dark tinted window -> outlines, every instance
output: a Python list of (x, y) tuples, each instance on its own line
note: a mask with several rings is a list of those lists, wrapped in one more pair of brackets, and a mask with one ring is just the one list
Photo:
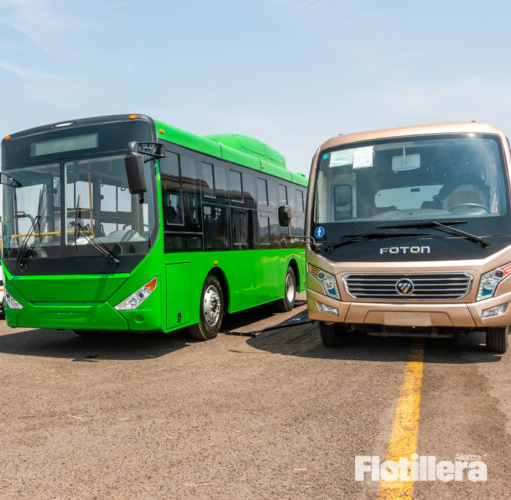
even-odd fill
[(181, 187), (181, 178), (180, 155), (167, 151), (165, 158), (160, 159), (161, 176), (164, 218), (166, 225), (184, 225), (182, 196)]
[(287, 187), (284, 185), (279, 183), (278, 186), (278, 206), (286, 205), (288, 204)]
[(303, 191), (299, 190), (296, 190), (296, 201), (297, 205), (296, 208), (298, 212), (304, 212), (305, 210), (304, 199), (304, 195)]
[(181, 154), (181, 179), (183, 206), (184, 223), (186, 231), (199, 231), (201, 228), (200, 203), (199, 176), (197, 170), (198, 166), (195, 156), (191, 153)]
[(255, 200), (257, 196), (256, 197), (255, 177), (251, 171), (247, 170), (243, 173), (242, 182), (243, 180), (244, 200), (244, 206), (248, 208), (255, 208), (256, 204)]
[(208, 197), (215, 198), (215, 189), (214, 168), (212, 164), (203, 162), (201, 163), (202, 179), (202, 192), (203, 196)]
[(242, 174), (240, 172), (233, 170), (229, 170), (229, 181), (230, 193), (231, 201), (242, 202), (243, 200)]
[(228, 203), (229, 188), (228, 183), (227, 176), (229, 169), (228, 164), (219, 162), (220, 163), (215, 163), (214, 175), (215, 187), (215, 191), (216, 197), (218, 202), (223, 203)]
[(268, 188), (266, 179), (257, 178), (258, 194), (258, 203), (261, 205), (268, 205)]
[(209, 204), (203, 204), (203, 211), (204, 235), (204, 243), (205, 249), (226, 249), (230, 248), (230, 236), (229, 232), (230, 227), (229, 220), (229, 207)]
[(253, 211), (244, 209), (232, 209), (232, 226), (233, 230), (232, 234), (233, 242), (234, 249), (252, 248), (253, 244)]
[(200, 172), (198, 172), (198, 163), (194, 153), (185, 151), (181, 154), (166, 150), (166, 156), (160, 160), (160, 168), (162, 188), (162, 198), (165, 226), (165, 252), (176, 251), (202, 250), (202, 221), (200, 207)]
[(175, 233), (169, 232), (165, 234), (165, 245), (164, 252), (180, 251), (202, 250), (202, 236), (200, 235), (181, 233)]
[(259, 246), (268, 246), (271, 244), (270, 217), (262, 216), (258, 216), (259, 226)]

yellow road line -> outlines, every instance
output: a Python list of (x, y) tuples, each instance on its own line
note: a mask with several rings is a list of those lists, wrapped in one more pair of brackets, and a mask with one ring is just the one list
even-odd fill
[[(405, 457), (410, 460), (411, 455), (417, 452), (419, 421), (419, 410), (423, 369), (424, 348), (423, 344), (413, 344), (411, 348), (405, 371), (404, 379), (397, 406), (390, 440), (387, 449), (387, 455), (386, 460), (398, 462), (401, 457)], [(410, 481), (398, 480), (389, 482), (380, 479), (380, 499), (411, 499), (413, 492), (413, 482), (410, 477)]]

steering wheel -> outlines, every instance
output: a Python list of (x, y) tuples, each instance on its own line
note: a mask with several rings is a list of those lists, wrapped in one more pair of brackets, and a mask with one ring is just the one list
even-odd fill
[(473, 209), (481, 209), (485, 211), (486, 213), (490, 213), (490, 212), (487, 207), (481, 204), (475, 203), (465, 203), (461, 204), (455, 205), (449, 208), (450, 211), (466, 208), (470, 210)]

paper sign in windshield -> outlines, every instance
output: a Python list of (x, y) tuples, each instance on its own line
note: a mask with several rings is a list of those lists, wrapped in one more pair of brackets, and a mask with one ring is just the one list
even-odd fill
[(354, 148), (331, 152), (330, 162), (329, 166), (334, 167), (351, 166), (354, 168), (367, 168), (373, 166), (374, 146), (368, 146), (370, 147)]
[(364, 168), (373, 167), (374, 146), (370, 146), (368, 147), (356, 148), (354, 153), (353, 164), (353, 168)]
[(332, 167), (351, 166), (353, 163), (354, 153), (354, 149), (349, 149), (345, 150), (335, 151), (331, 153), (330, 162), (329, 166)]

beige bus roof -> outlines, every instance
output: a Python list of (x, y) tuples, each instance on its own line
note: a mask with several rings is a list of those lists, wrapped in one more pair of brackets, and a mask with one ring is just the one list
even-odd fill
[(466, 133), (484, 133), (495, 134), (503, 136), (505, 135), (500, 129), (484, 122), (466, 122), (464, 123), (455, 123), (413, 126), (355, 133), (337, 136), (331, 138), (322, 145), (319, 149), (324, 149), (351, 143), (381, 139), (433, 134)]

